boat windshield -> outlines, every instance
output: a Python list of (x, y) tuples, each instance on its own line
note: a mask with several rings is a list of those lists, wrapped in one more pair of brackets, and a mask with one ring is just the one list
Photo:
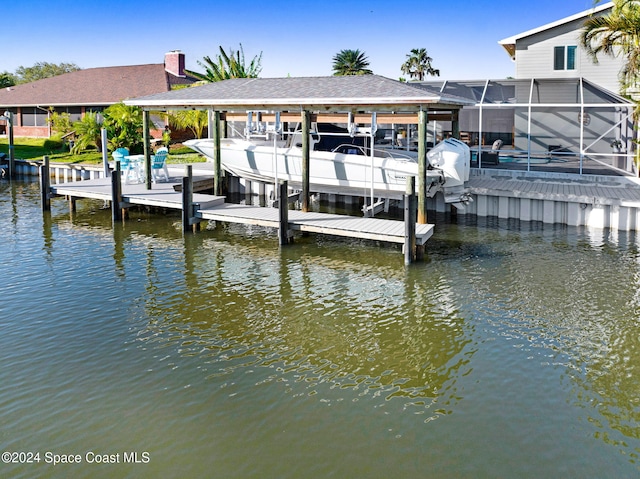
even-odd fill
[[(350, 144), (342, 144), (332, 150), (332, 152), (337, 153), (366, 156), (371, 156), (371, 148)], [(392, 158), (397, 160), (414, 161), (411, 156), (396, 150), (378, 149), (374, 148), (374, 157), (385, 158)]]

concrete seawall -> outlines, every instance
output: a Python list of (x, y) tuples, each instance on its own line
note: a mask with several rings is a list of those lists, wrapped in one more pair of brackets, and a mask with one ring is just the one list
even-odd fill
[(475, 200), (466, 209), (464, 213), (485, 217), (491, 216), (508, 219), (517, 219), (523, 221), (538, 221), (551, 224), (557, 223), (573, 226), (585, 226), (597, 228), (609, 228), (622, 231), (640, 231), (640, 183), (637, 178), (617, 176), (569, 175), (512, 171), (474, 170), (468, 187)]

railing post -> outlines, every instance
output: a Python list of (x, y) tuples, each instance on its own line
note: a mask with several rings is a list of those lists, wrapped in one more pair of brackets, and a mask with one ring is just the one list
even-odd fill
[(14, 138), (14, 114), (11, 112), (4, 112), (8, 117), (8, 131), (9, 135), (8, 139), (9, 143), (9, 177), (13, 180), (16, 176), (15, 151)]
[(101, 131), (102, 154), (103, 162), (103, 170), (104, 178), (109, 178), (110, 170), (108, 160), (108, 136), (106, 128), (102, 128)]

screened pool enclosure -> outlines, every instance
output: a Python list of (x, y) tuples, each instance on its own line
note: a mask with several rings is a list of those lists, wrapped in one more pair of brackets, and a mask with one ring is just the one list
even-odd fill
[[(634, 147), (633, 102), (581, 78), (569, 79), (512, 79), (502, 80), (425, 82), (427, 86), (449, 95), (454, 95), (475, 101), (475, 106), (462, 108), (459, 117), (460, 138), (469, 144), (473, 151), (472, 166), (483, 168), (503, 168), (533, 171), (552, 171), (583, 174), (612, 174), (637, 175), (634, 160)], [(452, 122), (432, 122), (430, 128), (440, 136), (452, 134)]]

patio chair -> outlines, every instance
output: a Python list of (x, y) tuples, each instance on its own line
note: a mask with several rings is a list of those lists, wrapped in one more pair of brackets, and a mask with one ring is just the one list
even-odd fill
[(168, 149), (164, 147), (158, 149), (151, 159), (152, 174), (152, 178), (154, 182), (160, 181), (160, 177), (163, 177), (163, 181), (169, 181), (169, 175), (166, 163), (166, 159), (168, 154)]
[(483, 165), (499, 165), (499, 151), (503, 145), (503, 141), (501, 139), (497, 139), (492, 145), (491, 151), (487, 152), (481, 152), (481, 161)]
[(111, 154), (115, 162), (120, 162), (121, 174), (124, 176), (125, 184), (129, 184), (129, 180), (133, 180), (138, 181), (138, 175), (134, 165), (127, 157), (129, 154), (129, 150), (126, 148), (118, 148)]

